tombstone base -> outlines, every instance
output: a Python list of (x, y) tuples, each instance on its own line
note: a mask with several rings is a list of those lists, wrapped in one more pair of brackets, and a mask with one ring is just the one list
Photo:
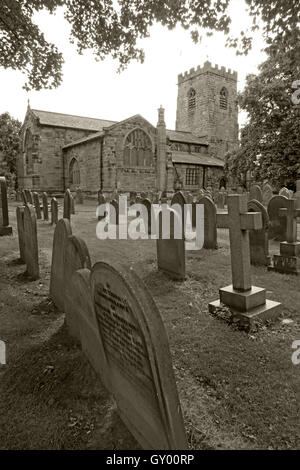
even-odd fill
[[(248, 311), (241, 312), (232, 307), (227, 305), (229, 308), (234, 318), (239, 320), (240, 324), (243, 326), (251, 327), (256, 321), (260, 321), (264, 322), (268, 320), (274, 320), (280, 315), (281, 311), (281, 303), (277, 302), (266, 299), (265, 303), (252, 309)], [(219, 300), (209, 303), (209, 313), (216, 313), (223, 305)]]
[(246, 291), (239, 291), (235, 289), (230, 284), (229, 286), (219, 289), (220, 299), (221, 303), (233, 308), (236, 310), (241, 312), (248, 311), (256, 307), (264, 304), (266, 300), (266, 293), (265, 289), (260, 287), (252, 286), (250, 290)]
[(0, 227), (0, 236), (8, 236), (12, 235), (12, 227), (10, 226), (3, 226), (5, 227)]
[(280, 245), (280, 255), (284, 256), (295, 257), (299, 256), (300, 258), (300, 242), (289, 243), (287, 242), (281, 242)]
[(284, 274), (290, 274), (299, 275), (300, 273), (300, 258), (299, 258), (295, 256), (279, 255), (274, 255), (273, 258), (273, 265), (268, 267), (268, 270), (270, 270)]

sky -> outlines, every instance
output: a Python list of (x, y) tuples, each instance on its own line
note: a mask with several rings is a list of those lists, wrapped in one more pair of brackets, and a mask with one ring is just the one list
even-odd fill
[[(0, 69), (0, 114), (7, 111), (15, 118), (23, 122), (29, 98), (31, 108), (118, 121), (139, 113), (155, 126), (157, 122), (157, 110), (161, 104), (165, 109), (165, 120), (168, 129), (175, 129), (177, 90), (177, 78), (178, 74), (209, 61), (214, 64), (238, 71), (238, 91), (244, 89), (246, 74), (257, 73), (257, 66), (266, 59), (262, 50), (264, 43), (260, 33), (256, 34), (252, 51), (246, 56), (237, 56), (234, 49), (225, 47), (225, 36), (221, 33), (214, 33), (212, 37), (205, 37), (204, 42), (194, 45), (189, 32), (179, 27), (171, 31), (159, 25), (154, 25), (150, 31), (150, 37), (138, 42), (145, 51), (145, 60), (143, 64), (132, 62), (125, 71), (117, 74), (118, 62), (109, 57), (101, 62), (96, 62), (92, 53), (88, 51), (81, 56), (77, 54), (75, 45), (70, 44), (69, 39), (70, 26), (64, 18), (61, 8), (54, 16), (42, 11), (35, 15), (35, 22), (45, 34), (46, 39), (56, 44), (64, 56), (63, 81), (58, 89), (26, 92), (22, 87), (26, 77), (18, 71)], [(232, 32), (237, 34), (251, 24), (245, 8), (244, 0), (232, 0), (230, 7), (232, 22)], [(246, 121), (246, 115), (241, 112), (239, 118), (240, 126)]]

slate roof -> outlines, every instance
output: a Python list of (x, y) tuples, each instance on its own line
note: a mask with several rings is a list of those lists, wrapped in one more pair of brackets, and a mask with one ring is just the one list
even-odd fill
[(172, 161), (173, 163), (201, 165), (206, 166), (211, 166), (224, 167), (224, 163), (225, 162), (220, 159), (206, 155), (202, 155), (197, 153), (190, 153), (186, 152), (172, 151)]
[(33, 114), (39, 119), (40, 124), (50, 126), (68, 128), (81, 129), (91, 131), (100, 131), (105, 127), (110, 126), (116, 123), (116, 121), (113, 121), (100, 119), (85, 117), (45, 111), (32, 109)]
[(167, 137), (172, 141), (176, 141), (177, 142), (197, 144), (208, 145), (206, 141), (206, 136), (200, 137), (198, 137), (189, 132), (182, 131), (168, 130), (165, 132), (167, 133)]

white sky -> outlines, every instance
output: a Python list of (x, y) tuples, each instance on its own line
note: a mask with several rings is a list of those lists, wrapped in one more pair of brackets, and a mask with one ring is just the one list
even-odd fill
[[(118, 63), (109, 58), (102, 62), (96, 62), (90, 51), (81, 56), (77, 54), (75, 46), (69, 43), (69, 25), (64, 19), (62, 9), (55, 16), (42, 12), (36, 15), (36, 21), (48, 40), (56, 44), (64, 56), (65, 62), (63, 69), (63, 84), (57, 89), (26, 92), (22, 87), (26, 79), (22, 72), (0, 69), (0, 113), (8, 111), (12, 116), (23, 121), (26, 111), (28, 97), (32, 108), (119, 121), (139, 113), (153, 124), (157, 124), (157, 110), (160, 105), (164, 105), (167, 128), (175, 129), (177, 90), (177, 75), (208, 60), (215, 64), (238, 71), (238, 89), (242, 91), (247, 73), (256, 73), (258, 65), (265, 60), (265, 55), (261, 51), (264, 45), (260, 32), (256, 35), (253, 50), (246, 56), (236, 56), (235, 50), (226, 48), (224, 34), (216, 33), (196, 46), (191, 39), (189, 31), (178, 28), (172, 31), (157, 25), (152, 27), (150, 37), (140, 42), (145, 51), (146, 58), (144, 64), (132, 62), (122, 74), (117, 73)], [(244, 0), (232, 0), (231, 5), (232, 31), (237, 34), (251, 23), (246, 11)], [(245, 115), (240, 114), (240, 124), (245, 121)]]

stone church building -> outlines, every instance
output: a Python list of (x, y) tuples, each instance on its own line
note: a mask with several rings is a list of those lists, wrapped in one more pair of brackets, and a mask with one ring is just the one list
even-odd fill
[(218, 66), (213, 67), (209, 61), (202, 66), (178, 76), (178, 91), (176, 125), (176, 130), (167, 130), (164, 120), (164, 109), (160, 106), (156, 128), (139, 114), (119, 122), (76, 116), (32, 109), (28, 106), (21, 132), (22, 150), (17, 163), (18, 187), (59, 194), (69, 188), (74, 191), (79, 186), (86, 194), (95, 194), (100, 189), (109, 193), (117, 190), (121, 192), (166, 190), (170, 192), (181, 189), (193, 192), (209, 186), (220, 187), (226, 184), (223, 172), (225, 153), (237, 147), (238, 143), (237, 79), (237, 73)]

